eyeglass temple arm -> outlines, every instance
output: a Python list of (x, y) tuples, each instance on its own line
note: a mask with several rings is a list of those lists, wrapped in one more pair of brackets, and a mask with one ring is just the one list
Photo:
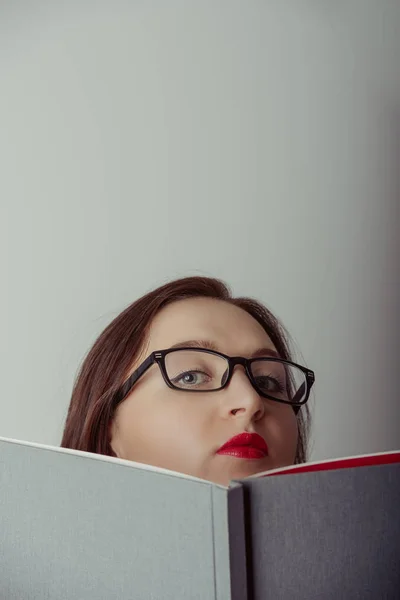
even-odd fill
[(116, 396), (116, 404), (122, 401), (127, 395), (130, 391), (133, 386), (137, 381), (144, 373), (154, 362), (154, 352), (140, 365), (140, 367), (133, 372), (122, 386)]
[[(304, 382), (303, 382), (295, 395), (293, 399), (294, 404), (296, 401), (297, 403), (297, 399), (302, 397), (302, 396), (304, 393), (306, 387), (306, 383)], [(293, 406), (293, 408), (296, 415), (299, 411), (301, 407), (302, 406)]]

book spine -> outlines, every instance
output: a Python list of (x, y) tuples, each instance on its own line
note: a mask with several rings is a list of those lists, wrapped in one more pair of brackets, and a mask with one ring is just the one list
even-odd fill
[(231, 596), (232, 600), (250, 600), (250, 591), (248, 587), (250, 581), (248, 575), (249, 566), (247, 553), (246, 526), (245, 497), (245, 489), (241, 484), (233, 483), (228, 493), (228, 519), (229, 541), (230, 578), (231, 584)]

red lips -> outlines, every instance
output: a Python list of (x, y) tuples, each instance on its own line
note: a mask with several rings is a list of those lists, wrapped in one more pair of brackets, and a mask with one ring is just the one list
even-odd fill
[(258, 459), (266, 457), (268, 454), (268, 447), (264, 439), (260, 435), (253, 433), (243, 433), (233, 437), (217, 450), (217, 454), (229, 455), (237, 458)]

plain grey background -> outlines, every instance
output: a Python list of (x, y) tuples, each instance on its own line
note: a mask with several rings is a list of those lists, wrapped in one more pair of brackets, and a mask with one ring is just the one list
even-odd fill
[(400, 279), (395, 257), (399, 245), (400, 3), (396, 1), (239, 0), (97, 1), (46, 2), (0, 1), (0, 252), (1, 270), (0, 325), (1, 397), (0, 436), (58, 445), (77, 367), (97, 335), (126, 305), (150, 289), (170, 279), (194, 273), (224, 278), (237, 294), (253, 295), (263, 301), (285, 322), (298, 348), (297, 358), (315, 370), (313, 459), (399, 448), (400, 444), (400, 414), (397, 388)]

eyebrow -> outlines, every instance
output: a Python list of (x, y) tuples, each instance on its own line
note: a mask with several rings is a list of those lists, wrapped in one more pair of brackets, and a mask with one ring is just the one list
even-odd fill
[[(175, 344), (170, 347), (172, 349), (185, 347), (194, 348), (202, 348), (213, 351), (217, 352), (221, 352), (215, 343), (209, 340), (186, 340), (188, 341), (179, 342)], [(278, 352), (272, 348), (263, 347), (258, 349), (252, 353), (251, 357), (255, 358), (268, 356), (277, 358), (281, 358)]]

